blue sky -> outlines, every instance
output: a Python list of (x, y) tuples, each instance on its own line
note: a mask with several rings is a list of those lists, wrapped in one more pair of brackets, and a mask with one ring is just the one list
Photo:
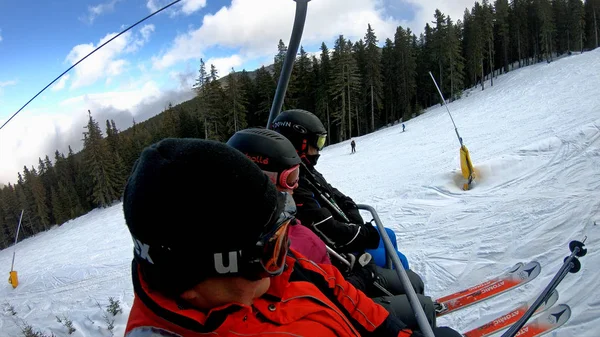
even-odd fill
[[(37, 163), (37, 158), (53, 154), (56, 149), (66, 153), (68, 144), (76, 151), (81, 148), (81, 134), (89, 108), (98, 121), (114, 118), (120, 130), (128, 128), (134, 118), (139, 121), (161, 112), (169, 102), (178, 103), (193, 96), (190, 90), (201, 56), (209, 64), (214, 62), (223, 76), (232, 68), (253, 70), (262, 64), (271, 64), (279, 38), (288, 43), (296, 4), (291, 0), (184, 0), (168, 11), (158, 14), (112, 42), (84, 61), (42, 94), (0, 131), (0, 183), (15, 180), (16, 172)], [(166, 4), (168, 0), (56, 0), (41, 1), (21, 0), (0, 2), (0, 125), (49, 82), (90, 51), (128, 26)], [(472, 6), (472, 1), (458, 0), (449, 5), (446, 0), (311, 0), (302, 43), (307, 51), (317, 51), (323, 40), (331, 47), (339, 33), (354, 40), (363, 37), (368, 23), (372, 24), (381, 43), (395, 31), (396, 26), (401, 24), (419, 30), (431, 19), (435, 8), (462, 14), (466, 3)]]

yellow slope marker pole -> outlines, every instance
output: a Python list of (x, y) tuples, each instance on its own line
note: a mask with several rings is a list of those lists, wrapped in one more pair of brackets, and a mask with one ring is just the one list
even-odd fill
[(21, 225), (23, 213), (24, 213), (24, 210), (22, 210), (20, 217), (18, 226), (15, 238), (14, 248), (12, 261), (11, 268), (8, 281), (12, 286), (15, 289), (18, 285), (18, 276), (17, 271), (14, 270), (14, 264), (16, 252), (16, 246)]
[(463, 177), (468, 181), (463, 186), (463, 190), (469, 190), (472, 182), (475, 178), (475, 172), (470, 156), (469, 152), (467, 148), (463, 143), (462, 139), (459, 134), (455, 123), (449, 109), (447, 105), (444, 97), (434, 77), (430, 71), (429, 73), (430, 77), (431, 77), (438, 92), (442, 101), (442, 104), (445, 106), (454, 126), (455, 131), (460, 144), (460, 151), (459, 149), (460, 156), (461, 170)]

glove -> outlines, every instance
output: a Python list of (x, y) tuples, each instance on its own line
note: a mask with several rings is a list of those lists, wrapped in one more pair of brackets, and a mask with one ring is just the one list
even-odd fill
[[(378, 280), (377, 266), (374, 259), (372, 259), (369, 253), (363, 253), (357, 260), (354, 266), (354, 272), (361, 275), (364, 280), (366, 285), (370, 286)], [(361, 261), (366, 261), (366, 264), (361, 264)]]

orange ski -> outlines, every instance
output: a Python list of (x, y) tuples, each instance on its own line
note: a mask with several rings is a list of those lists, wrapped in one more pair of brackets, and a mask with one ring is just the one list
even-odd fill
[(445, 302), (455, 298), (462, 297), (472, 293), (480, 289), (490, 285), (505, 278), (510, 274), (516, 273), (522, 269), (524, 265), (521, 261), (513, 266), (510, 270), (503, 274), (487, 281), (481, 283), (472, 287), (456, 292), (440, 298), (435, 301), (439, 303)]
[[(506, 328), (515, 323), (524, 315), (533, 303), (534, 299), (528, 303), (524, 303), (514, 310), (491, 321), (481, 326), (464, 333), (464, 337), (486, 337)], [(556, 303), (559, 296), (557, 291), (555, 290), (548, 299), (548, 300), (539, 307), (534, 314), (538, 314), (546, 310)]]
[(540, 264), (537, 262), (530, 262), (520, 271), (507, 275), (507, 277), (464, 296), (452, 299), (442, 302), (437, 302), (438, 308), (436, 315), (439, 317), (452, 312), (482, 301), (489, 298), (494, 297), (507, 291), (527, 283), (534, 279), (540, 274), (541, 268)]
[(571, 310), (569, 306), (565, 304), (561, 304), (551, 308), (542, 315), (533, 320), (522, 328), (516, 333), (515, 337), (533, 337), (540, 336), (555, 330), (567, 322), (571, 315)]

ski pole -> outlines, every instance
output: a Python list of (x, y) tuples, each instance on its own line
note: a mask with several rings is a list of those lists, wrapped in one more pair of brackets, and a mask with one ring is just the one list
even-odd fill
[(372, 215), (380, 232), (380, 234), (387, 252), (393, 263), (396, 271), (403, 285), (414, 313), (415, 315), (421, 331), (425, 337), (435, 337), (426, 315), (414, 290), (406, 272), (403, 267), (401, 262), (383, 225), (375, 209), (371, 206), (363, 204), (359, 204), (357, 208), (361, 209), (368, 210)]
[(293, 66), (300, 43), (305, 23), (307, 12), (307, 8), (309, 0), (294, 0), (296, 3), (296, 9), (294, 23), (287, 52), (284, 61), (278, 83), (267, 124), (267, 129), (271, 129), (271, 124), (282, 108), (285, 95), (289, 82)]
[[(328, 246), (326, 245), (327, 250), (329, 254), (333, 256), (350, 268), (352, 268), (352, 264), (346, 259), (338, 253)], [(384, 293), (387, 296), (394, 296), (393, 294), (376, 281), (373, 282), (374, 286)], [(363, 266), (365, 265), (359, 262), (360, 263), (362, 267)], [(369, 262), (367, 260), (367, 262), (365, 264)]]
[[(325, 196), (323, 194), (307, 177), (306, 181), (309, 185), (312, 190), (319, 195), (319, 197), (333, 209), (336, 211), (339, 216), (343, 218), (346, 222), (350, 223), (351, 222), (345, 214), (340, 208), (339, 206), (330, 200)], [(311, 174), (307, 167), (302, 163), (304, 171), (308, 173), (306, 174)]]
[(575, 240), (570, 242), (569, 247), (572, 253), (565, 259), (563, 264), (557, 273), (544, 290), (524, 315), (505, 332), (501, 337), (514, 337), (539, 307), (543, 303), (548, 299), (559, 284), (569, 272), (576, 273), (581, 269), (581, 264), (577, 257), (581, 257), (587, 255), (587, 249), (584, 248), (584, 244), (587, 238), (587, 236), (580, 242)]

